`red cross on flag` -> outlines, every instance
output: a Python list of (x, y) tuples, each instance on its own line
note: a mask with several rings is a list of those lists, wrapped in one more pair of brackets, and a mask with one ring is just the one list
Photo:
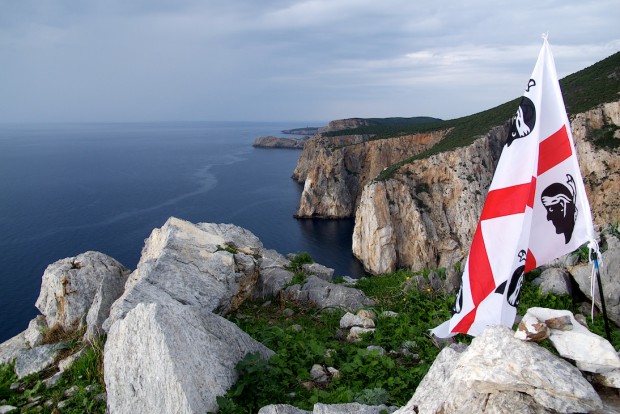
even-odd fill
[(585, 243), (595, 239), (590, 209), (577, 160), (569, 122), (566, 113), (553, 58), (546, 36), (533, 72), (513, 120), (475, 232), (451, 319), (432, 330), (436, 336), (445, 338), (460, 333), (476, 336), (489, 325), (513, 326), (524, 273), (578, 248)]

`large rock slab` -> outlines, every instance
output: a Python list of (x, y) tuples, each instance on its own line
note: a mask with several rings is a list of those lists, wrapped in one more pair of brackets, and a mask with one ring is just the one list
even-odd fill
[(586, 412), (601, 408), (601, 401), (591, 385), (584, 379), (579, 370), (567, 362), (555, 356), (542, 347), (515, 339), (512, 331), (504, 327), (489, 327), (474, 341), (462, 357), (454, 373), (455, 380), (467, 384), (478, 393), (493, 393), (501, 391), (513, 391), (525, 393), (533, 397), (536, 402), (545, 408), (563, 413), (572, 412)]
[(572, 294), (572, 291), (570, 279), (570, 274), (565, 269), (555, 268), (549, 268), (544, 270), (540, 276), (532, 281), (532, 285), (539, 286), (543, 295), (552, 294), (557, 295)]
[(316, 403), (311, 411), (302, 410), (290, 405), (278, 404), (266, 406), (260, 409), (258, 414), (369, 414), (392, 413), (397, 407), (389, 407), (384, 405), (372, 406), (357, 403), (339, 404), (328, 404)]
[(234, 225), (224, 224), (201, 223), (197, 225), (172, 217), (160, 228), (154, 230), (146, 241), (137, 269), (131, 274), (126, 284), (124, 293), (113, 305), (110, 311), (110, 316), (103, 326), (104, 330), (108, 330), (115, 321), (122, 318), (139, 303), (160, 303), (177, 302), (183, 304), (199, 306), (208, 311), (224, 314), (235, 309), (247, 298), (251, 297), (259, 274), (257, 261), (263, 245), (258, 238), (249, 231)]
[[(529, 308), (524, 319), (532, 317), (549, 327), (549, 339), (560, 355), (574, 361), (580, 370), (596, 373), (608, 372), (620, 368), (620, 358), (611, 344), (605, 339), (591, 332), (577, 321), (570, 311), (541, 308)], [(568, 328), (558, 329), (552, 329), (550, 321), (565, 318), (569, 320)]]
[(258, 414), (312, 414), (312, 411), (303, 410), (298, 408), (291, 405), (283, 404), (272, 404), (274, 405), (269, 405), (261, 408), (258, 412)]
[(48, 328), (58, 325), (68, 330), (84, 325), (86, 316), (100, 287), (104, 283), (114, 283), (123, 284), (129, 271), (122, 265), (107, 255), (97, 252), (90, 251), (74, 257), (62, 259), (48, 266), (43, 275), (40, 293), (35, 305), (45, 317)]
[(383, 405), (371, 406), (358, 403), (336, 404), (331, 405), (327, 404), (318, 403), (314, 405), (312, 413), (315, 414), (379, 414), (383, 412), (392, 413), (395, 409), (395, 407), (390, 407)]
[[(601, 278), (603, 289), (605, 296), (605, 301), (608, 317), (620, 326), (620, 278), (617, 277), (620, 273), (620, 245), (617, 238), (611, 235), (606, 235), (608, 249), (602, 255), (604, 265), (601, 270)], [(580, 290), (591, 300), (593, 299), (591, 293), (591, 279), (592, 265), (588, 263), (575, 266), (569, 270), (578, 285)], [(600, 296), (597, 288), (594, 300), (597, 307), (601, 310), (601, 305)]]
[(24, 351), (28, 348), (25, 342), (25, 334), (26, 333), (22, 332), (0, 344), (0, 364), (7, 364), (13, 362), (20, 352)]
[(400, 414), (409, 413), (427, 414), (432, 413), (450, 414), (455, 413), (554, 413), (591, 412), (602, 408), (602, 402), (592, 387), (575, 367), (534, 343), (527, 343), (515, 338), (512, 331), (503, 327), (490, 327), (473, 340), (469, 348), (444, 348), (406, 406), (396, 412)]
[(122, 274), (110, 273), (105, 274), (98, 287), (91, 306), (86, 316), (86, 322), (87, 328), (85, 335), (85, 339), (93, 339), (102, 334), (104, 321), (108, 318), (112, 304), (123, 294), (129, 273), (129, 271)]
[(361, 290), (331, 283), (312, 275), (307, 278), (306, 282), (303, 286), (295, 285), (286, 289), (284, 294), (286, 298), (303, 304), (314, 306), (321, 309), (332, 308), (340, 308), (354, 312), (362, 307), (374, 305), (374, 301), (364, 295)]
[(60, 351), (61, 347), (57, 344), (46, 344), (34, 348), (21, 351), (15, 358), (15, 372), (18, 378), (22, 378), (26, 376), (43, 370), (52, 365)]
[(266, 299), (276, 297), (287, 285), (293, 279), (293, 273), (285, 268), (291, 263), (287, 258), (274, 250), (263, 250), (262, 255), (259, 261), (259, 277), (255, 287), (253, 299)]
[(122, 319), (116, 322), (110, 329), (104, 352), (104, 367), (109, 413), (203, 413), (217, 410), (216, 397), (224, 394), (237, 381), (236, 363), (249, 353), (258, 353), (267, 359), (274, 353), (251, 338), (232, 323), (221, 317), (198, 307), (181, 305), (178, 301), (166, 305), (156, 304), (139, 304)]

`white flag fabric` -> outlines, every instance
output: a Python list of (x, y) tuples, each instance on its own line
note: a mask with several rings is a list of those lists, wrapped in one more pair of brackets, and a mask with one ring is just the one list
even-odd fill
[(512, 122), (507, 141), (504, 147), (475, 232), (451, 319), (432, 330), (432, 334), (443, 338), (463, 333), (475, 336), (491, 325), (513, 326), (524, 273), (578, 248), (585, 243), (595, 239), (590, 209), (578, 164), (570, 127), (561, 93), (554, 62), (546, 36), (536, 65)]

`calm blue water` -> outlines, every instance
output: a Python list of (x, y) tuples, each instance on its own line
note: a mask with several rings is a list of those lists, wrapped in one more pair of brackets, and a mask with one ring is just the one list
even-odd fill
[(301, 151), (281, 149), (255, 149), (250, 144), (259, 135), (277, 135), (281, 129), (300, 127), (304, 124), (267, 123), (123, 123), (119, 124), (74, 124), (0, 125), (0, 342), (22, 331), (38, 312), (34, 306), (40, 287), (41, 277), (47, 265), (57, 260), (91, 250), (102, 251), (133, 270), (137, 264), (144, 241), (155, 227), (161, 227), (168, 217), (174, 216), (194, 222), (232, 223), (249, 229), (259, 237), (265, 246), (283, 253), (307, 251), (318, 262), (336, 269), (336, 275), (362, 276), (364, 270), (351, 254), (352, 220), (323, 221), (319, 220), (298, 220), (293, 217), (302, 187), (290, 179)]

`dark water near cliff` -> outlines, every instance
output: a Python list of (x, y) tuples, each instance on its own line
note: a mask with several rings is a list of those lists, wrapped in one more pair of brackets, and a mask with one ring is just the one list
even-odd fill
[(253, 148), (250, 143), (259, 135), (276, 135), (283, 129), (299, 127), (301, 124), (271, 123), (125, 123), (121, 124), (76, 124), (0, 125), (0, 343), (25, 329), (29, 320), (38, 313), (34, 306), (45, 267), (54, 261), (90, 250), (102, 251), (132, 269), (136, 267), (145, 238), (171, 215), (194, 222), (232, 223), (249, 229), (259, 237), (265, 246), (283, 253), (307, 251), (318, 262), (336, 269), (336, 275), (362, 276), (363, 270), (351, 253), (352, 220), (325, 221), (317, 220), (298, 220), (293, 218), (302, 188), (290, 178), (300, 154), (299, 150)]

